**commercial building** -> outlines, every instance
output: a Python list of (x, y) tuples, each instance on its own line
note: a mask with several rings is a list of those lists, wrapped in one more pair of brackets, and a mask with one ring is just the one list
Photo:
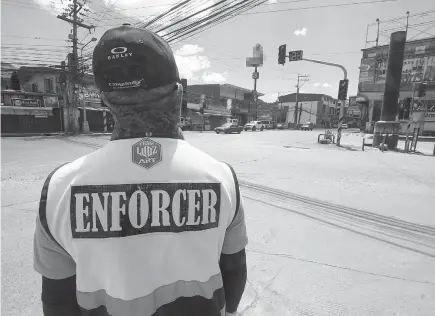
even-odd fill
[(81, 129), (84, 115), (83, 109), (86, 104), (86, 116), (91, 131), (107, 131), (107, 121), (110, 121), (110, 113), (102, 107), (99, 92), (95, 85), (93, 75), (85, 75), (81, 78), (78, 93), (78, 106), (74, 111), (65, 111), (66, 107), (70, 107), (72, 89), (64, 72), (60, 68), (42, 67), (20, 67), (17, 71), (20, 89), (11, 91), (8, 80), (1, 81), (4, 88), (1, 92), (1, 109), (2, 133), (48, 133), (64, 131), (68, 120), (67, 115), (72, 113), (77, 124)]
[(7, 90), (11, 89), (11, 77), (13, 72), (19, 69), (18, 68), (18, 67), (10, 63), (2, 62), (1, 63), (1, 90)]
[[(188, 112), (186, 116), (191, 118), (192, 123), (198, 125), (205, 124), (205, 130), (211, 130), (223, 124), (230, 118), (237, 118), (242, 125), (253, 119), (257, 116), (257, 110), (252, 95), (252, 90), (247, 89), (229, 84), (199, 84), (197, 85), (188, 85), (187, 90), (187, 102)], [(204, 100), (206, 106), (204, 112), (204, 118), (198, 112)], [(259, 105), (258, 114), (259, 119), (267, 114)], [(259, 97), (264, 95), (258, 92)], [(261, 104), (260, 99), (258, 103)]]
[[(415, 122), (415, 126), (419, 127), (422, 134), (431, 134), (435, 133), (435, 37), (428, 38), (411, 41), (406, 42), (399, 98), (399, 112), (398, 119), (401, 124), (401, 133), (405, 133), (410, 122)], [(361, 60), (358, 89), (358, 94), (356, 97), (356, 101), (361, 111), (361, 123), (367, 132), (372, 132), (374, 128), (374, 123), (380, 120), (385, 83), (389, 49), (389, 45), (373, 47), (362, 50), (363, 55)], [(422, 97), (418, 97), (418, 91), (422, 83), (425, 83), (427, 87), (426, 95)]]
[(338, 121), (339, 107), (337, 100), (330, 96), (323, 94), (301, 93), (297, 96), (296, 92), (291, 94), (285, 95), (279, 97), (279, 103), (288, 107), (286, 118), (287, 127), (291, 127), (295, 126), (295, 118), (296, 98), (298, 101), (298, 121), (301, 125), (307, 122), (312, 122), (317, 127), (331, 127)]

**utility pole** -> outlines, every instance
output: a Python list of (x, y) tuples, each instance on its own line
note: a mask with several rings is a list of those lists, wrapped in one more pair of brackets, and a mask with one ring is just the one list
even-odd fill
[(258, 120), (258, 104), (257, 87), (257, 81), (259, 77), (259, 74), (257, 70), (257, 66), (255, 66), (255, 69), (253, 74), (254, 82), (254, 99), (256, 112), (255, 117), (256, 120)]
[[(299, 90), (303, 85), (305, 83), (309, 81), (309, 79), (303, 79), (310, 77), (307, 75), (302, 75), (298, 74), (298, 79), (296, 87), (297, 88), (296, 97), (296, 102), (294, 116), (295, 129), (298, 129), (298, 125), (300, 120), (300, 115), (298, 115), (299, 109), (299, 104), (298, 106), (299, 100)], [(301, 79), (302, 77), (302, 81)]]
[(72, 37), (73, 49), (70, 67), (71, 72), (72, 94), (72, 101), (67, 108), (68, 116), (68, 123), (66, 126), (66, 132), (71, 132), (75, 133), (78, 129), (78, 122), (75, 118), (77, 115), (78, 108), (77, 99), (77, 92), (78, 92), (76, 88), (78, 76), (78, 42), (77, 33), (78, 27), (86, 28), (90, 31), (94, 26), (89, 26), (82, 23), (83, 19), (79, 17), (79, 13), (82, 9), (84, 5), (77, 0), (73, 0), (73, 4), (69, 5), (69, 9), (62, 14), (57, 16), (58, 19), (71, 23), (73, 27), (72, 32)]

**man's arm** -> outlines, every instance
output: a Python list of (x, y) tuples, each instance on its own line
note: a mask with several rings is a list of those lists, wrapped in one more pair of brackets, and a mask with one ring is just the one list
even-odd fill
[(60, 315), (71, 316), (76, 316), (80, 315), (80, 309), (77, 303), (76, 292), (76, 269), (75, 262), (60, 244), (55, 239), (50, 231), (47, 218), (47, 207), (49, 186), (52, 177), (63, 165), (53, 170), (47, 178), (43, 186), (40, 199), (38, 216), (37, 216), (34, 240), (34, 267), (36, 271), (42, 275), (42, 294), (43, 312), (45, 316), (56, 316)]
[(41, 223), (39, 216), (37, 217), (34, 239), (34, 267), (36, 271), (42, 275), (42, 293), (41, 297), (43, 305), (44, 316), (56, 316), (60, 315), (71, 316), (76, 316), (80, 315), (80, 309), (77, 303), (76, 294), (76, 279), (75, 275), (76, 271), (75, 263), (65, 250), (56, 242), (48, 234)]
[[(227, 229), (220, 259), (220, 267), (224, 285), (226, 304), (226, 313), (232, 313), (236, 312), (244, 291), (247, 279), (247, 269), (245, 248), (248, 242), (245, 223), (243, 203), (239, 195), (238, 197), (239, 201), (237, 204), (238, 209), (232, 222)], [(236, 185), (238, 190), (238, 184), (236, 180)]]

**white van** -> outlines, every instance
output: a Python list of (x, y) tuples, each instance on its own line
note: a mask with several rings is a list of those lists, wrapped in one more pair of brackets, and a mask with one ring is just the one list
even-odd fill
[(239, 123), (238, 119), (227, 119), (227, 123), (231, 123), (233, 125), (238, 125)]
[(264, 126), (261, 121), (252, 121), (244, 125), (244, 129), (245, 131), (250, 130), (254, 131), (258, 130), (263, 131), (264, 127)]
[(266, 120), (262, 120), (261, 122), (264, 127), (264, 128), (269, 129), (273, 129), (274, 125), (272, 121)]

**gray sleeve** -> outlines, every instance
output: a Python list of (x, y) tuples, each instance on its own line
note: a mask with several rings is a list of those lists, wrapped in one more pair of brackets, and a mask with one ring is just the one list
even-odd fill
[(248, 242), (244, 212), (243, 201), (241, 198), (239, 208), (232, 222), (227, 229), (224, 240), (222, 251), (223, 254), (233, 254), (238, 252), (242, 250), (247, 246)]
[(74, 261), (66, 251), (48, 235), (42, 225), (38, 215), (36, 223), (36, 227), (34, 237), (34, 269), (43, 276), (47, 278), (56, 280), (68, 278), (76, 274), (76, 266)]

